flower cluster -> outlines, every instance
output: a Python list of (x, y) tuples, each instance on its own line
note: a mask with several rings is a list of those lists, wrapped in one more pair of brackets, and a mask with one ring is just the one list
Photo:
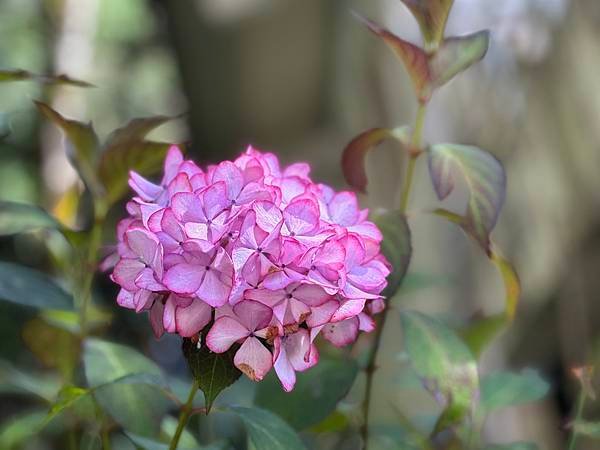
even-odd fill
[(381, 294), (389, 272), (388, 263), (380, 252), (381, 235), (377, 227), (367, 220), (367, 211), (359, 209), (355, 195), (350, 192), (335, 192), (327, 185), (313, 183), (309, 177), (310, 167), (305, 163), (294, 164), (282, 169), (275, 155), (250, 148), (233, 162), (226, 161), (202, 171), (193, 161), (185, 160), (177, 147), (172, 146), (166, 158), (163, 179), (158, 186), (131, 171), (129, 185), (138, 194), (127, 205), (129, 216), (118, 225), (118, 259), (111, 278), (122, 287), (117, 299), (119, 305), (139, 312), (148, 310), (154, 332), (158, 338), (165, 332), (198, 338), (201, 331), (210, 351), (221, 353), (236, 345), (234, 364), (252, 380), (261, 380), (273, 366), (286, 392), (294, 387), (296, 371), (306, 370), (319, 360), (314, 341), (319, 333), (336, 346), (346, 345), (356, 340), (359, 330), (370, 332), (374, 327), (372, 315), (385, 308)]

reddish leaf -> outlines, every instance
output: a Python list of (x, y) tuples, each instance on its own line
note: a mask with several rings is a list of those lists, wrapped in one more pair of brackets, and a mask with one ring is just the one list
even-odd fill
[(403, 62), (411, 78), (416, 93), (420, 101), (424, 102), (428, 100), (431, 94), (430, 86), (430, 76), (428, 64), (428, 56), (421, 48), (411, 43), (400, 38), (384, 28), (358, 14), (354, 13), (356, 17), (368, 27), (370, 31), (382, 38), (385, 42)]
[(435, 50), (443, 39), (446, 24), (451, 8), (453, 4), (453, 0), (402, 0), (404, 4), (408, 7), (418, 22), (428, 50)]
[(362, 133), (353, 139), (346, 147), (343, 152), (342, 159), (342, 168), (344, 176), (348, 184), (360, 192), (366, 193), (367, 179), (365, 168), (365, 159), (367, 152), (379, 144), (384, 140), (390, 138), (394, 138), (406, 146), (408, 142), (408, 126), (395, 129), (377, 128), (373, 128)]

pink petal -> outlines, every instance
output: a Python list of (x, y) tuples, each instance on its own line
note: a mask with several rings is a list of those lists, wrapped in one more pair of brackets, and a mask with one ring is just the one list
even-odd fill
[(170, 197), (180, 192), (192, 192), (192, 187), (189, 180), (188, 175), (184, 173), (180, 173), (169, 183), (167, 191)]
[(140, 175), (133, 171), (129, 171), (129, 186), (139, 195), (142, 200), (147, 201), (152, 201), (156, 199), (163, 191), (162, 187), (150, 182)]
[(358, 333), (359, 320), (355, 317), (333, 324), (326, 325), (322, 331), (324, 338), (326, 339), (334, 345), (340, 347), (350, 344), (356, 340)]
[(267, 232), (271, 232), (283, 219), (283, 215), (279, 207), (269, 201), (259, 201), (253, 204), (253, 209), (256, 214), (256, 222), (260, 228)]
[(160, 338), (164, 334), (163, 317), (164, 306), (161, 300), (157, 299), (150, 310), (149, 316), (151, 325), (156, 338)]
[(195, 292), (195, 295), (213, 307), (218, 307), (224, 305), (227, 301), (232, 288), (233, 282), (232, 278), (217, 270), (210, 268), (212, 269), (207, 270), (201, 285)]
[(198, 299), (194, 299), (190, 305), (186, 307), (179, 307), (176, 312), (177, 332), (184, 337), (190, 337), (201, 331), (211, 320), (212, 312), (212, 308), (204, 302)]
[(164, 164), (164, 176), (162, 184), (168, 184), (176, 175), (179, 168), (183, 161), (183, 156), (180, 149), (176, 145), (172, 145), (169, 149), (166, 156)]
[(194, 294), (202, 284), (206, 271), (205, 267), (199, 266), (194, 264), (182, 263), (169, 268), (163, 278), (164, 285), (170, 290), (179, 294)]
[(223, 316), (216, 320), (207, 335), (206, 342), (211, 351), (218, 353), (222, 353), (226, 351), (237, 341), (250, 335), (250, 331), (248, 330), (236, 320), (227, 316)]
[(255, 289), (252, 289), (245, 292), (245, 298), (257, 301), (271, 308), (286, 298), (287, 294), (284, 290)]
[(176, 317), (175, 315), (177, 307), (177, 303), (173, 295), (170, 295), (167, 299), (164, 305), (164, 309), (162, 318), (164, 330), (169, 333), (173, 333), (177, 330), (176, 321)]
[(134, 298), (134, 294), (122, 288), (119, 292), (117, 296), (117, 304), (120, 306), (130, 309), (135, 309)]
[(272, 366), (272, 355), (258, 339), (251, 336), (245, 340), (241, 347), (236, 353), (234, 359), (234, 365), (248, 376), (253, 381), (261, 381), (271, 368)]
[(144, 268), (138, 275), (135, 280), (136, 287), (152, 291), (157, 292), (165, 290), (164, 286), (156, 280), (155, 275), (153, 270), (149, 268)]
[(331, 300), (321, 305), (316, 307), (312, 307), (310, 316), (307, 317), (306, 322), (309, 328), (315, 328), (325, 324), (329, 322), (332, 316), (337, 310), (339, 307), (339, 301), (335, 300)]
[(287, 206), (284, 211), (284, 217), (285, 223), (291, 235), (303, 235), (308, 234), (316, 230), (319, 224), (319, 209), (317, 204), (313, 201), (309, 199), (300, 199), (294, 201)]
[(363, 244), (361, 240), (355, 235), (349, 234), (343, 242), (345, 247), (346, 257), (345, 263), (347, 271), (351, 271), (354, 267), (362, 263), (365, 257), (365, 249)]
[(363, 331), (368, 333), (374, 330), (376, 326), (373, 318), (367, 314), (363, 312), (358, 315), (359, 325), (359, 331)]
[(249, 330), (253, 332), (259, 329), (267, 327), (271, 320), (272, 316), (272, 310), (267, 306), (254, 300), (244, 300), (233, 307), (234, 312), (244, 326)]
[(225, 182), (227, 189), (227, 195), (229, 200), (236, 200), (242, 189), (244, 184), (244, 176), (241, 170), (233, 163), (229, 161), (224, 161), (217, 166), (213, 175), (213, 182), (218, 182), (220, 181)]
[(346, 301), (342, 303), (338, 309), (331, 318), (331, 322), (339, 322), (358, 315), (363, 311), (366, 299), (351, 299)]
[(149, 308), (153, 305), (155, 301), (159, 301), (159, 296), (153, 292), (141, 289), (134, 293), (134, 304), (136, 312), (140, 312)]
[(193, 193), (181, 192), (173, 196), (171, 202), (171, 208), (178, 220), (186, 222), (199, 222), (203, 223), (206, 222), (206, 217), (201, 206), (201, 201), (197, 195)]
[(311, 353), (311, 343), (308, 331), (301, 328), (294, 334), (287, 336), (284, 342), (284, 346), (286, 350), (287, 356), (293, 368), (297, 371), (303, 371), (313, 366), (318, 358), (318, 353), (311, 357), (307, 356)]
[(153, 265), (157, 249), (160, 244), (158, 240), (154, 234), (141, 228), (129, 229), (125, 234), (125, 239), (129, 247), (140, 257), (142, 261), (148, 265)]
[(201, 197), (207, 219), (213, 219), (217, 216), (224, 210), (230, 206), (230, 202), (227, 196), (227, 188), (224, 182), (220, 181), (208, 187), (201, 192)]
[(145, 264), (139, 260), (131, 259), (121, 259), (115, 266), (112, 276), (115, 282), (128, 291), (134, 291), (138, 290), (135, 280), (141, 271), (145, 268)]
[(334, 195), (329, 204), (329, 209), (330, 219), (335, 223), (344, 226), (354, 225), (359, 220), (359, 211), (357, 199), (355, 194), (350, 192), (341, 192)]
[(185, 235), (182, 226), (171, 209), (165, 209), (160, 223), (161, 225), (161, 229), (179, 243), (183, 242), (185, 239)]
[[(296, 381), (296, 377), (295, 372), (287, 356), (286, 350), (284, 345), (280, 343), (280, 337), (275, 340), (278, 353), (273, 366), (284, 390), (288, 392), (292, 391)], [(277, 346), (278, 341), (280, 344)]]
[(321, 305), (332, 297), (324, 291), (322, 287), (312, 284), (302, 284), (293, 291), (293, 295), (295, 299), (299, 300), (309, 306), (317, 306)]

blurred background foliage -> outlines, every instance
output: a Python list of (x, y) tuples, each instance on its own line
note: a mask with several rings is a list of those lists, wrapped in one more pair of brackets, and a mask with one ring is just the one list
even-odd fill
[[(82, 189), (66, 159), (61, 134), (38, 115), (31, 100), (43, 100), (68, 117), (91, 122), (101, 137), (133, 117), (156, 115), (181, 116), (151, 134), (156, 139), (189, 143), (188, 155), (200, 162), (218, 161), (241, 152), (247, 143), (279, 153), (285, 161), (306, 160), (312, 164), (314, 178), (343, 188), (339, 159), (344, 145), (360, 131), (373, 126), (393, 126), (411, 121), (416, 107), (406, 73), (391, 53), (351, 17), (353, 8), (413, 41), (419, 39), (417, 26), (398, 0), (383, 0), (1, 0), (0, 5), (0, 68), (21, 68), (41, 73), (65, 73), (96, 85), (90, 89), (23, 82), (0, 84), (0, 199), (41, 204), (67, 223), (73, 223), (73, 193)], [(431, 142), (450, 141), (475, 144), (497, 155), (507, 166), (508, 200), (494, 236), (520, 272), (524, 294), (515, 325), (485, 355), (481, 371), (536, 366), (554, 388), (545, 401), (495, 412), (484, 431), (491, 441), (533, 440), (547, 450), (563, 449), (565, 418), (572, 412), (578, 390), (569, 368), (599, 361), (600, 170), (600, 97), (597, 74), (600, 63), (600, 2), (588, 0), (457, 0), (448, 25), (449, 35), (490, 28), (493, 41), (486, 60), (441, 90), (429, 107), (425, 134)], [(502, 287), (493, 268), (458, 231), (421, 212), (437, 204), (421, 160), (410, 220), (414, 238), (414, 255), (406, 285), (394, 301), (399, 308), (417, 308), (457, 322), (501, 307)], [(410, 379), (402, 349), (398, 317), (389, 316), (375, 384), (373, 421), (389, 428), (398, 421), (399, 408), (425, 417), (434, 404)], [(60, 345), (60, 335), (37, 320), (32, 312), (0, 302), (0, 354), (3, 359), (43, 370), (61, 365), (53, 349)], [(169, 373), (188, 376), (177, 338), (154, 339), (145, 318), (115, 307), (116, 288), (101, 274), (94, 297), (111, 318), (101, 323), (112, 340), (140, 347)], [(372, 208), (392, 206), (403, 163), (392, 144), (381, 148), (369, 156), (370, 194), (361, 201)], [(48, 269), (52, 259), (46, 248), (55, 244), (47, 233), (0, 238), (0, 259)], [(35, 407), (23, 398), (9, 393), (1, 398), (0, 423)], [(195, 425), (207, 433), (229, 421), (218, 415)], [(250, 383), (239, 383), (226, 393), (232, 399), (249, 393)], [(30, 449), (52, 448), (52, 442), (39, 438), (27, 444)], [(588, 404), (587, 418), (600, 416), (598, 405)], [(463, 204), (465, 191), (454, 193), (449, 203)], [(124, 213), (121, 204), (111, 212), (114, 222)], [(345, 402), (359, 402), (360, 386)], [(581, 449), (595, 449), (593, 442), (580, 441)], [(328, 434), (318, 437), (326, 447)]]

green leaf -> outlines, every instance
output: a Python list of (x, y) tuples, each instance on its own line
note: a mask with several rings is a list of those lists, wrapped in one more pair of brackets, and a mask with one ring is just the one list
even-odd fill
[(579, 434), (580, 434), (593, 439), (600, 439), (600, 422), (592, 422), (580, 420), (576, 421), (572, 424), (573, 432)]
[(59, 113), (46, 104), (38, 101), (35, 103), (39, 111), (48, 119), (61, 128), (65, 135), (67, 146), (67, 155), (83, 180), (96, 199), (104, 193), (97, 177), (95, 168), (99, 149), (99, 141), (91, 123), (87, 124), (65, 118)]
[(409, 148), (410, 134), (410, 128), (406, 126), (394, 129), (374, 128), (366, 131), (355, 137), (345, 148), (342, 155), (342, 168), (345, 179), (349, 185), (360, 192), (365, 193), (368, 182), (365, 169), (365, 161), (367, 153), (386, 139), (395, 139), (404, 147)]
[(505, 199), (506, 185), (506, 178), (503, 166), (493, 155), (476, 147), (451, 144), (439, 144), (429, 147), (429, 171), (438, 199), (443, 200), (455, 189), (455, 176), (454, 171), (458, 171), (465, 178), (469, 191), (469, 199), (464, 221), (461, 225), (468, 230), (480, 243), (485, 250), (489, 253), (490, 243), (489, 235), (496, 223)]
[(0, 70), (0, 82), (28, 81), (37, 81), (46, 84), (55, 84), (70, 85), (78, 87), (85, 87), (83, 88), (95, 87), (94, 85), (84, 81), (72, 78), (64, 74), (56, 75), (41, 75), (20, 69), (14, 69), (12, 70)]
[[(353, 360), (347, 360), (321, 359), (317, 365), (309, 371), (297, 373), (297, 381), (293, 391), (287, 393), (282, 390), (276, 375), (272, 373), (258, 384), (255, 401), (256, 406), (272, 411), (284, 419), (297, 430), (303, 430), (317, 424), (329, 416), (335, 409), (339, 401), (344, 398), (352, 386), (358, 372), (358, 366)], [(319, 405), (314, 408), (307, 408), (307, 404)]]
[(432, 386), (433, 390), (442, 394), (448, 400), (448, 405), (438, 422), (438, 431), (444, 427), (458, 423), (471, 413), (473, 408), (478, 389), (478, 376), (476, 363), (471, 353), (465, 344), (445, 325), (437, 320), (417, 312), (406, 311), (401, 314), (401, 320), (406, 351), (417, 374), (424, 379)]
[(438, 87), (443, 85), (448, 82), (461, 72), (465, 70), (483, 58), (487, 52), (489, 45), (489, 31), (481, 31), (476, 33), (460, 37), (454, 37), (446, 39), (438, 50), (430, 57), (429, 64), (431, 82), (433, 86)]
[(182, 350), (194, 378), (198, 384), (200, 390), (204, 393), (206, 412), (208, 414), (215, 400), (221, 391), (235, 382), (241, 375), (241, 371), (234, 366), (233, 359), (238, 347), (234, 346), (226, 352), (220, 354), (212, 352), (203, 344), (199, 350), (196, 344), (189, 339), (183, 339)]
[(7, 449), (17, 448), (17, 446), (39, 432), (40, 427), (45, 419), (45, 412), (40, 410), (36, 410), (34, 411), (25, 413), (17, 416), (13, 415), (4, 423), (0, 427), (0, 448)]
[(49, 422), (64, 410), (70, 407), (77, 401), (88, 394), (90, 390), (74, 386), (66, 386), (60, 390), (58, 397), (56, 401), (52, 406), (45, 419), (45, 423)]
[[(305, 450), (306, 448), (295, 431), (281, 419), (277, 416), (269, 412), (258, 408), (232, 407), (228, 409), (236, 414), (243, 422), (248, 433), (249, 440), (255, 450)], [(307, 405), (307, 407), (317, 407), (317, 405)]]
[(73, 310), (73, 298), (53, 282), (51, 278), (45, 274), (22, 266), (5, 262), (0, 262), (0, 300), (4, 300), (21, 305), (42, 309)]
[(8, 361), (0, 360), (0, 393), (25, 393), (32, 394), (48, 402), (52, 402), (56, 396), (60, 388), (60, 379), (54, 374), (50, 375), (38, 373), (32, 371), (24, 372), (14, 367)]
[(89, 386), (94, 389), (94, 396), (102, 407), (114, 420), (125, 428), (137, 434), (148, 436), (155, 435), (158, 431), (162, 417), (170, 405), (163, 392), (150, 384), (159, 384), (162, 377), (161, 369), (150, 360), (132, 348), (96, 339), (89, 339), (85, 341), (83, 358), (86, 378)]
[(403, 63), (412, 81), (415, 92), (420, 102), (427, 102), (431, 95), (430, 77), (428, 59), (428, 55), (419, 47), (409, 42), (404, 40), (382, 27), (354, 12), (355, 17), (360, 21), (373, 33), (383, 39), (383, 40)]
[(549, 385), (535, 370), (527, 369), (519, 373), (503, 372), (493, 373), (482, 378), (481, 383), (481, 391), (480, 406), (487, 412), (497, 409), (536, 401), (546, 396), (549, 390)]
[(164, 116), (151, 116), (153, 117), (137, 118), (133, 119), (124, 126), (113, 131), (107, 140), (104, 147), (104, 151), (110, 151), (110, 149), (137, 142), (144, 139), (151, 131), (168, 121), (173, 119), (172, 117)]
[(383, 235), (383, 240), (381, 244), (381, 249), (384, 255), (391, 264), (393, 269), (387, 279), (388, 284), (385, 289), (382, 295), (389, 298), (393, 296), (399, 289), (405, 276), (409, 266), (412, 254), (411, 233), (405, 215), (398, 211), (387, 211), (382, 213), (377, 213), (373, 215), (373, 221), (376, 223)]
[(430, 50), (435, 50), (443, 38), (448, 17), (454, 0), (402, 0), (404, 4), (408, 7), (413, 14), (419, 24), (419, 26), (427, 47)]
[(514, 442), (516, 443), (502, 444), (494, 444), (486, 446), (483, 450), (538, 450), (539, 447), (534, 443), (522, 442)]
[(0, 201), (0, 236), (10, 235), (32, 231), (40, 229), (52, 229), (61, 230), (62, 226), (56, 220), (40, 207), (26, 204), (7, 201)]

